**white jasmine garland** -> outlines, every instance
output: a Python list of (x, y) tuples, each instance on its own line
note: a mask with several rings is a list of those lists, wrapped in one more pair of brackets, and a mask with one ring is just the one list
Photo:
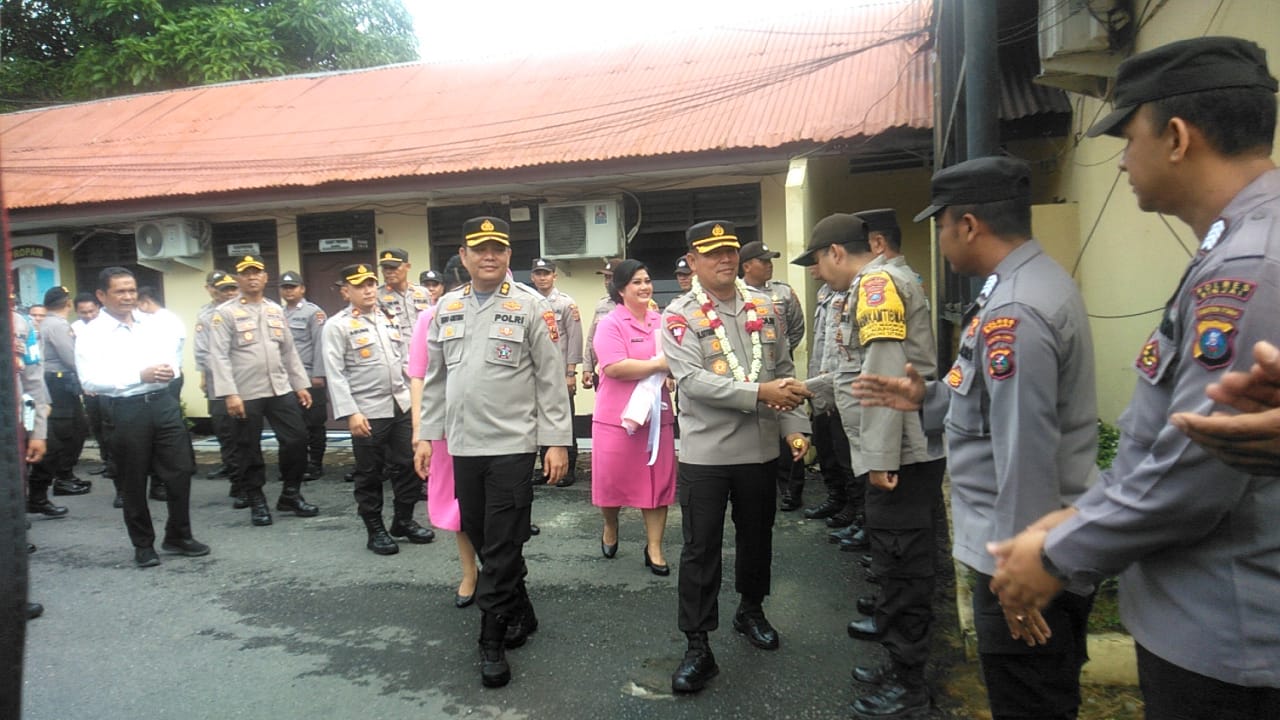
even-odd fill
[(763, 359), (761, 335), (763, 323), (759, 318), (754, 301), (749, 298), (748, 289), (742, 279), (735, 279), (735, 290), (744, 303), (747, 319), (745, 326), (749, 333), (752, 349), (752, 356), (750, 372), (745, 372), (728, 338), (722, 321), (714, 309), (714, 305), (696, 276), (692, 279), (691, 289), (721, 346), (727, 362), (735, 380), (742, 382), (754, 382), (759, 380)]

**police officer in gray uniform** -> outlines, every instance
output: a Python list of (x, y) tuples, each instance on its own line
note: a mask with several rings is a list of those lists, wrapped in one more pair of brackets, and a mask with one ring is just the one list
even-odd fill
[(996, 568), (986, 543), (1012, 536), (1044, 515), (1073, 503), (1096, 478), (1096, 417), (1094, 358), (1087, 314), (1081, 294), (1070, 276), (1031, 239), (1030, 172), (1025, 162), (1004, 156), (963, 161), (933, 176), (931, 205), (915, 219), (935, 218), (940, 247), (955, 271), (987, 278), (980, 295), (966, 311), (956, 360), (944, 379), (929, 384), (928, 393), (937, 396), (924, 420), (928, 427), (945, 427), (950, 455), (955, 558), (976, 572), (971, 596), (982, 668), (994, 718), (1075, 718), (1080, 703), (1079, 672), (1087, 657), (1087, 620), (1093, 592), (1087, 585), (1059, 595), (1045, 610), (1002, 608), (988, 587)]
[[(535, 289), (545, 298), (555, 315), (560, 338), (559, 343), (565, 362), (565, 375), (569, 396), (571, 418), (576, 411), (574, 399), (576, 391), (577, 366), (584, 362), (582, 326), (579, 308), (571, 297), (556, 287), (556, 267), (553, 261), (543, 258), (533, 260), (531, 271), (531, 279)], [(556, 483), (556, 487), (570, 487), (576, 480), (577, 447), (576, 438), (569, 448), (568, 455), (569, 467), (565, 477)], [(545, 454), (547, 448), (541, 447), (538, 452)]]
[(81, 390), (75, 369), (74, 337), (66, 318), (70, 310), (68, 289), (56, 286), (46, 291), (44, 298), (47, 315), (40, 329), (40, 344), (45, 383), (49, 397), (47, 452), (41, 462), (33, 466), (30, 475), (30, 485), (33, 495), (44, 497), (52, 484), (53, 495), (78, 495), (90, 492), (90, 484), (75, 477), (74, 468), (79, 459), (89, 429), (81, 399)]
[[(370, 266), (362, 264), (344, 267), (343, 276), (350, 305), (324, 323), (321, 361), (328, 370), (328, 393), (332, 396), (335, 417), (347, 420), (355, 456), (354, 489), (358, 512), (368, 530), (367, 548), (379, 555), (397, 554), (399, 548), (391, 536), (402, 537), (417, 545), (432, 542), (435, 532), (420, 526), (413, 518), (414, 507), (422, 497), (422, 484), (413, 473), (412, 424), (410, 394), (403, 356), (407, 351), (397, 327), (379, 310), (377, 280)], [(382, 515), (384, 478), (391, 483), (394, 494), (394, 520), (389, 534)]]
[[(462, 528), (477, 549), (482, 565), (474, 600), (483, 612), (480, 639), (482, 684), (497, 688), (510, 682), (510, 668), (503, 650), (521, 646), (538, 623), (523, 579), (527, 573), (522, 547), (530, 536), (530, 511), (533, 498), (532, 471), (538, 446), (549, 446), (543, 465), (548, 484), (558, 481), (567, 470), (567, 447), (573, 439), (556, 316), (538, 293), (506, 279), (511, 255), (508, 222), (490, 216), (467, 220), (459, 254), (472, 282), (443, 295), (429, 326), (429, 360), (423, 394), (436, 402), (423, 402), (418, 440), (449, 439)], [(419, 476), (426, 477), (430, 464), (431, 442), (419, 442), (414, 453)]]
[(764, 615), (762, 603), (770, 591), (773, 519), (776, 511), (776, 486), (773, 478), (780, 437), (793, 458), (803, 458), (808, 449), (809, 419), (797, 408), (810, 394), (797, 379), (787, 343), (770, 297), (738, 281), (739, 243), (733, 223), (711, 220), (693, 225), (685, 232), (689, 247), (687, 258), (696, 275), (692, 290), (671, 303), (663, 315), (662, 348), (680, 393), (679, 420), (681, 431), (678, 494), (683, 516), (684, 539), (678, 581), (680, 630), (687, 636), (688, 650), (672, 677), (673, 692), (698, 692), (719, 672), (707, 636), (717, 628), (725, 511), (731, 497), (736, 535), (735, 587), (741, 598), (732, 626), (757, 648), (771, 650), (779, 646), (778, 634)]
[[(773, 259), (780, 257), (780, 253), (771, 250), (762, 241), (751, 241), (740, 248), (740, 273), (747, 286), (762, 292), (770, 297), (777, 318), (786, 337), (790, 352), (794, 352), (805, 334), (804, 313), (797, 295), (787, 283), (773, 280)], [(794, 463), (788, 450), (780, 445), (777, 469), (777, 476), (781, 497), (780, 508), (785, 511), (797, 510), (803, 503), (804, 463)]]
[(1139, 678), (1149, 718), (1280, 718), (1280, 522), (1280, 477), (1242, 473), (1215, 459), (1168, 421), (1173, 412), (1208, 414), (1219, 409), (1204, 390), (1231, 370), (1248, 371), (1253, 362), (1247, 349), (1280, 334), (1280, 173), (1271, 159), (1275, 132), (1277, 83), (1268, 70), (1264, 51), (1254, 43), (1234, 38), (1206, 37), (1172, 43), (1133, 56), (1120, 65), (1114, 91), (1114, 110), (1088, 131), (1122, 136), (1127, 142), (1121, 162), (1142, 210), (1177, 216), (1202, 240), (1152, 334), (1136, 355), (1137, 387), (1120, 421), (1120, 442), (1113, 466), (1068, 509), (1047, 516), (1012, 541), (993, 546), (998, 565), (993, 588), (1006, 606), (1042, 605), (1064, 588), (1121, 572), (1121, 617), (1137, 644)]
[(199, 308), (193, 338), (193, 347), (196, 366), (201, 375), (201, 388), (207, 399), (207, 406), (213, 431), (219, 445), (221, 465), (207, 476), (212, 479), (221, 476), (227, 476), (231, 482), (229, 495), (236, 499), (233, 505), (237, 510), (249, 507), (244, 491), (240, 488), (235, 455), (235, 426), (226, 410), (225, 400), (219, 397), (212, 387), (213, 375), (209, 362), (211, 320), (217, 307), (236, 296), (238, 288), (235, 278), (220, 270), (214, 270), (208, 274), (205, 288), (212, 301)]
[(599, 322), (604, 316), (609, 314), (616, 306), (609, 293), (614, 268), (621, 262), (622, 258), (612, 257), (606, 259), (604, 266), (601, 270), (596, 271), (596, 274), (602, 275), (606, 294), (597, 301), (593, 313), (593, 318), (589, 329), (586, 335), (582, 373), (582, 388), (589, 389), (594, 387), (597, 360), (593, 345), (594, 335)]
[(306, 286), (300, 274), (294, 271), (282, 272), (279, 283), (286, 317), (294, 344), (305, 371), (311, 380), (312, 405), (304, 410), (303, 415), (308, 437), (308, 460), (303, 480), (315, 480), (323, 474), (323, 459), (327, 445), (326, 424), (328, 417), (328, 404), (325, 390), (326, 374), (322, 356), (322, 334), (326, 316), (320, 307), (306, 299)]
[(19, 395), (23, 415), (20, 417), (26, 441), (26, 478), (29, 484), (26, 506), (26, 512), (55, 518), (67, 515), (69, 510), (64, 506), (55, 505), (49, 498), (47, 484), (41, 492), (30, 486), (31, 478), (30, 467), (42, 461), (47, 452), (49, 396), (44, 380), (43, 366), (38, 357), (30, 358), (30, 362), (24, 360), (25, 345), (32, 328), (31, 321), (16, 311), (10, 311), (13, 337), (9, 351), (15, 354), (15, 390)]
[[(411, 268), (408, 252), (400, 248), (388, 248), (380, 254), (378, 262), (386, 282), (379, 290), (379, 303), (400, 330), (406, 346), (411, 335), (419, 314), (432, 305), (430, 292), (423, 286), (409, 282), (409, 272)], [(407, 351), (404, 358), (407, 364)]]
[[(855, 700), (852, 713), (859, 718), (893, 718), (928, 709), (929, 699), (924, 683), (924, 667), (928, 657), (934, 583), (934, 503), (939, 499), (945, 466), (940, 448), (931, 448), (918, 415), (887, 408), (858, 406), (846, 400), (848, 391), (836, 391), (843, 422), (850, 440), (853, 473), (867, 474), (866, 527), (871, 549), (873, 573), (881, 579), (881, 592), (871, 617), (849, 623), (848, 633), (856, 639), (880, 642), (888, 652), (892, 664), (882, 670), (855, 672), (855, 679), (878, 687)], [(836, 289), (848, 287), (849, 296), (837, 334), (845, 359), (835, 376), (835, 388), (848, 388), (854, 372), (900, 372), (907, 361), (929, 377), (934, 373), (936, 352), (928, 306), (918, 282), (899, 266), (891, 265), (871, 248), (865, 221), (854, 215), (834, 214), (816, 224), (806, 253), (792, 262), (817, 265), (819, 275)]]
[(291, 511), (300, 518), (318, 515), (320, 509), (306, 501), (300, 491), (306, 460), (306, 432), (302, 419), (302, 409), (311, 406), (310, 381), (294, 348), (292, 335), (288, 330), (283, 308), (263, 295), (267, 278), (262, 260), (247, 254), (235, 265), (240, 296), (217, 307), (210, 321), (211, 347), (209, 360), (217, 396), (225, 399), (228, 414), (236, 421), (236, 454), (241, 487), (249, 501), (252, 525), (265, 526), (273, 522), (263, 491), (265, 483), (265, 465), (260, 444), (264, 417), (270, 420), (279, 445), (279, 465), (283, 486), (275, 509)]
[[(852, 471), (849, 441), (844, 431), (832, 392), (815, 396), (812, 400), (812, 440), (827, 490), (827, 496), (822, 503), (804, 510), (803, 514), (806, 519), (823, 519), (831, 517), (846, 508), (854, 479)], [(808, 378), (814, 378), (835, 372), (840, 356), (840, 346), (835, 340), (837, 322), (843, 313), (847, 290), (836, 290), (824, 282), (817, 291), (814, 319), (814, 341), (809, 361)], [(839, 542), (851, 538), (860, 529), (855, 525), (849, 525), (830, 534), (831, 542)]]

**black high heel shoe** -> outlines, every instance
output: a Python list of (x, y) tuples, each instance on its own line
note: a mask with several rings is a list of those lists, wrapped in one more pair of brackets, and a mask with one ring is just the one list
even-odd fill
[(670, 573), (669, 565), (663, 564), (659, 565), (651, 561), (648, 551), (647, 546), (644, 547), (644, 564), (654, 575), (661, 576), (668, 576)]
[(618, 548), (618, 541), (611, 545), (605, 543), (602, 538), (600, 545), (600, 548), (603, 556), (608, 559), (612, 559), (616, 556)]

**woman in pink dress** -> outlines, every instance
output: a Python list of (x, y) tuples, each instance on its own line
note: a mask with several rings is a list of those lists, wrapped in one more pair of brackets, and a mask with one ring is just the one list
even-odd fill
[[(464, 608), (473, 603), (478, 571), (475, 550), (466, 533), (461, 531), (459, 506), (454, 491), (453, 463), (446, 440), (432, 441), (432, 453), (427, 481), (427, 509), (431, 524), (437, 528), (455, 533), (463, 576), (455, 596), (455, 607)], [(414, 442), (417, 443), (421, 413), (424, 379), (428, 363), (427, 342), (430, 323), (435, 311), (434, 305), (418, 316), (410, 341), (408, 371), (411, 382)]]
[[(656, 374), (664, 378), (668, 371), (666, 359), (659, 354), (658, 334), (662, 315), (649, 307), (653, 289), (647, 268), (637, 260), (625, 260), (615, 268), (608, 291), (618, 306), (600, 321), (592, 342), (601, 370), (597, 385), (592, 430), (592, 502), (602, 510), (604, 521), (601, 550), (606, 559), (614, 557), (618, 546), (618, 523), (621, 506), (640, 508), (646, 531), (645, 565), (657, 576), (670, 574), (661, 548), (669, 506), (674, 502), (676, 470), (671, 400), (664, 383), (660, 383), (661, 410), (655, 418), (651, 412), (644, 424), (629, 435), (622, 422), (623, 412), (640, 382)], [(656, 459), (650, 464), (652, 439), (657, 441)], [(651, 431), (654, 422), (659, 424), (655, 439)]]

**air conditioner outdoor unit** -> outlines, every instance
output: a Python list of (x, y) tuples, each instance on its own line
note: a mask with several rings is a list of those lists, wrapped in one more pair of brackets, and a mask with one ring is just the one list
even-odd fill
[(1041, 60), (1041, 73), (1036, 79), (1037, 83), (1102, 98), (1107, 92), (1108, 79), (1114, 77), (1117, 66), (1124, 56), (1122, 50), (1128, 43), (1132, 14), (1129, 0), (1039, 0), (1039, 45)]
[(586, 201), (542, 204), (539, 208), (540, 247), (542, 257), (562, 259), (594, 258), (621, 255), (623, 246), (623, 230), (622, 205), (618, 198)]
[(164, 218), (139, 223), (135, 229), (135, 245), (139, 264), (153, 269), (166, 270), (174, 262), (197, 268), (202, 267), (201, 257), (207, 248), (211, 237), (211, 225), (206, 221), (189, 218)]

